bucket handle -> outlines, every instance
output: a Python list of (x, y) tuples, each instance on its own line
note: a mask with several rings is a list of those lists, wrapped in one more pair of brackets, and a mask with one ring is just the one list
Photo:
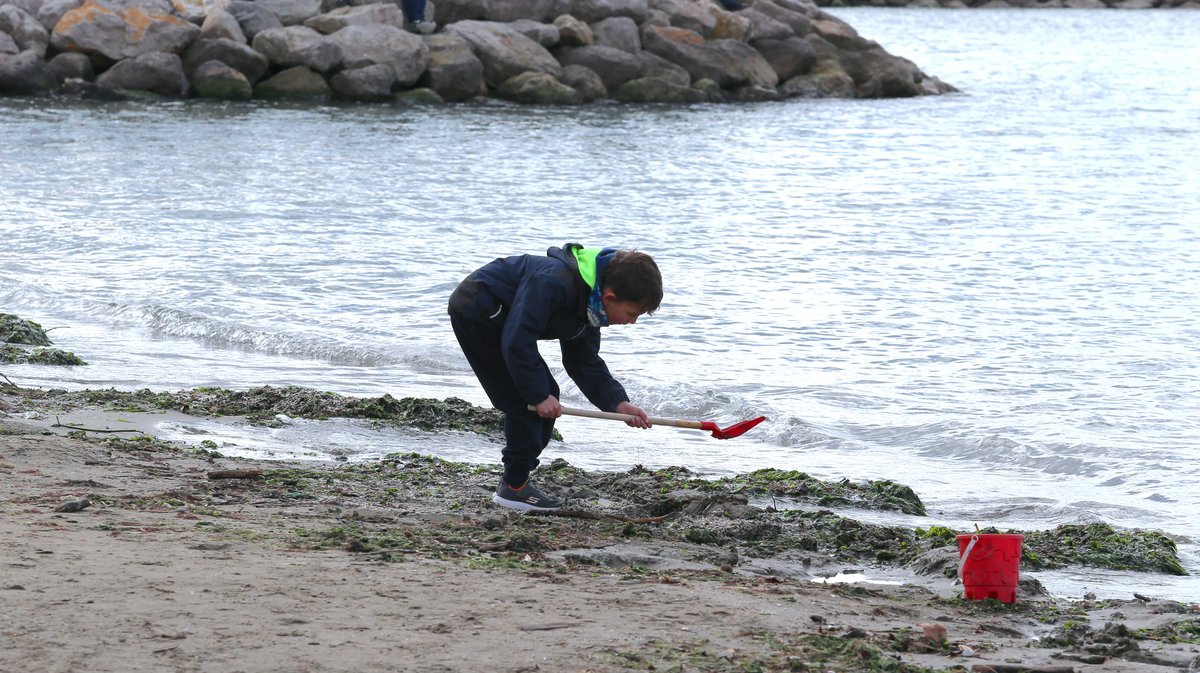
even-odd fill
[(971, 551), (979, 539), (979, 535), (973, 535), (965, 550), (964, 550), (958, 566), (958, 577), (960, 581), (962, 580), (964, 567)]

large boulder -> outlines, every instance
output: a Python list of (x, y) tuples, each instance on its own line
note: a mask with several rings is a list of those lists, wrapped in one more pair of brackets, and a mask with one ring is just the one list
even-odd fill
[(360, 101), (381, 101), (390, 99), (392, 87), (396, 81), (394, 71), (390, 66), (381, 64), (372, 64), (361, 67), (345, 69), (333, 76), (329, 82), (331, 88), (337, 97), (349, 100)]
[(841, 67), (837, 61), (823, 60), (817, 63), (810, 72), (787, 80), (777, 88), (781, 96), (788, 97), (815, 98), (856, 98), (856, 87), (853, 79)]
[[(355, 69), (373, 65), (385, 65), (392, 69), (395, 82), (402, 87), (407, 87), (416, 82), (426, 68), (428, 60), (428, 49), (422, 38), (391, 25), (376, 24), (372, 25), (351, 25), (325, 38), (338, 46), (341, 53), (341, 67)], [(375, 75), (370, 75), (374, 82)]]
[(794, 36), (783, 40), (759, 40), (751, 43), (754, 48), (759, 51), (775, 71), (781, 83), (795, 76), (808, 72), (813, 66), (817, 60), (816, 51), (810, 42), (802, 38)]
[(255, 35), (252, 42), (253, 49), (266, 56), (272, 65), (279, 67), (305, 66), (317, 72), (326, 73), (341, 65), (342, 51), (339, 45), (312, 29), (304, 26), (293, 25), (262, 31)]
[(582, 65), (597, 73), (603, 82), (607, 90), (612, 91), (624, 83), (639, 76), (642, 64), (637, 57), (619, 49), (597, 45), (561, 49), (555, 53), (562, 65)]
[(597, 22), (591, 26), (596, 45), (615, 48), (632, 54), (636, 54), (642, 51), (641, 41), (638, 26), (633, 20), (627, 17), (612, 17)]
[(283, 24), (277, 16), (263, 6), (256, 3), (244, 0), (234, 0), (228, 4), (227, 9), (237, 20), (247, 40), (251, 41), (259, 33), (271, 29), (282, 28)]
[(49, 33), (36, 16), (15, 5), (0, 5), (0, 33), (8, 34), (17, 46), (19, 51), (34, 51), (40, 57), (44, 57), (50, 41)]
[(188, 96), (190, 84), (183, 70), (182, 61), (177, 54), (165, 52), (151, 52), (120, 61), (107, 70), (96, 79), (96, 83), (103, 89), (114, 91), (143, 91), (174, 98), (184, 98)]
[(79, 52), (66, 52), (55, 56), (46, 63), (60, 83), (69, 79), (77, 79), (92, 82), (95, 78), (94, 68), (89, 57)]
[(686, 69), (650, 52), (643, 51), (637, 55), (640, 65), (638, 78), (653, 78), (660, 79), (679, 86), (687, 87), (691, 85), (691, 77)]
[(560, 37), (560, 31), (555, 25), (526, 19), (519, 19), (508, 24), (522, 34), (548, 49), (558, 44)]
[(14, 55), (10, 54), (0, 54), (0, 94), (9, 95), (46, 95), (58, 89), (58, 81), (49, 67), (35, 50), (27, 50)]
[(459, 101), (469, 99), (479, 94), (483, 86), (483, 65), (473, 52), (468, 42), (461, 36), (451, 33), (439, 33), (427, 37), (428, 58), (426, 70), (419, 81), (420, 85), (433, 90), (446, 101)]
[(196, 41), (184, 54), (183, 61), (185, 74), (192, 78), (194, 70), (202, 64), (212, 61), (218, 61), (240, 72), (251, 85), (257, 82), (268, 72), (270, 65), (267, 57), (245, 44), (226, 38), (212, 40)]
[(750, 23), (749, 28), (744, 39), (751, 41), (763, 39), (770, 39), (781, 40), (796, 36), (795, 31), (788, 25), (752, 8), (738, 13)]
[(812, 21), (812, 32), (839, 48), (844, 50), (857, 51), (879, 46), (874, 42), (861, 37), (854, 28), (847, 23), (827, 14), (825, 18)]
[(770, 0), (757, 0), (753, 6), (753, 10), (789, 26), (795, 35), (802, 37), (811, 31), (811, 20), (803, 13), (782, 7)]
[(4, 32), (0, 32), (0, 55), (14, 55), (20, 53), (21, 49), (12, 38), (11, 36)]
[(528, 104), (546, 104), (553, 105), (576, 104), (583, 102), (581, 96), (575, 89), (560, 82), (555, 77), (543, 72), (526, 71), (515, 76), (501, 84), (497, 91), (497, 95), (508, 100)]
[(759, 52), (746, 43), (733, 40), (715, 40), (707, 43), (696, 33), (680, 29), (652, 26), (643, 31), (643, 44), (645, 49), (686, 69), (694, 82), (706, 78), (712, 80), (725, 90), (749, 84), (766, 87), (775, 87), (778, 83), (778, 77), (775, 71)]
[(403, 12), (398, 5), (390, 3), (375, 3), (365, 5), (341, 7), (306, 20), (304, 25), (325, 34), (332, 34), (346, 27), (356, 25), (374, 25), (379, 24), (388, 25), (403, 29), (405, 25)]
[(687, 86), (683, 86), (657, 78), (640, 78), (624, 83), (614, 94), (614, 98), (622, 102), (641, 103), (661, 103), (688, 104), (705, 102), (707, 98), (705, 93)]
[(633, 19), (636, 23), (641, 24), (649, 14), (649, 6), (647, 0), (562, 0), (559, 9), (558, 14), (566, 13), (590, 24), (597, 22), (610, 17), (621, 16)]
[(590, 27), (585, 23), (569, 15), (561, 15), (554, 20), (553, 24), (559, 31), (559, 44), (563, 46), (586, 46), (594, 44), (594, 36)]
[(228, 39), (239, 43), (246, 44), (248, 40), (235, 16), (226, 10), (217, 8), (211, 11), (200, 25), (200, 33), (197, 39), (199, 41), (205, 40)]
[(528, 19), (543, 23), (551, 22), (560, 12), (556, 11), (558, 4), (558, 0), (487, 0), (484, 4), (485, 10), (483, 19), (500, 22), (511, 22), (522, 19)]
[(893, 56), (880, 47), (860, 53), (860, 61), (869, 74), (865, 81), (858, 85), (858, 98), (895, 98), (920, 96), (924, 93), (921, 83), (925, 78), (924, 74), (909, 60)]
[(257, 4), (274, 14), (284, 26), (299, 25), (321, 13), (322, 7), (322, 0), (254, 0)]
[(711, 34), (716, 25), (716, 18), (698, 2), (691, 0), (649, 0), (650, 7), (664, 13), (671, 25), (694, 31), (702, 36), (707, 37)]
[(563, 69), (560, 81), (574, 89), (578, 92), (584, 102), (588, 102), (607, 97), (607, 90), (598, 74), (583, 65), (566, 65)]
[(442, 24), (450, 24), (468, 20), (484, 20), (488, 13), (487, 0), (439, 0), (437, 18)]
[(208, 61), (197, 66), (191, 78), (192, 91), (195, 96), (201, 98), (223, 100), (249, 100), (252, 96), (252, 84), (241, 72), (219, 61)]
[(327, 99), (330, 95), (330, 88), (323, 77), (306, 66), (295, 66), (279, 73), (257, 84), (254, 88), (254, 98), (269, 99)]
[(79, 51), (117, 61), (154, 53), (179, 53), (194, 41), (200, 31), (198, 27), (175, 14), (172, 5), (166, 0), (124, 0), (120, 4), (103, 0), (86, 0), (81, 6), (65, 13), (56, 25), (51, 36), (51, 45), (58, 51)]
[(557, 78), (561, 73), (561, 65), (545, 48), (515, 30), (507, 24), (484, 21), (461, 21), (447, 27), (446, 31), (459, 35), (468, 42), (483, 65), (485, 82), (492, 88), (496, 88), (513, 77), (524, 72), (542, 72)]

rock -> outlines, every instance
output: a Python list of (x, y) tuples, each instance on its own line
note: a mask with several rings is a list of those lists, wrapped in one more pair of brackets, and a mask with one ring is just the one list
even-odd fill
[(272, 29), (282, 28), (283, 24), (277, 16), (263, 6), (250, 1), (240, 0), (235, 0), (229, 3), (227, 9), (237, 20), (247, 40), (251, 42), (258, 33)]
[(817, 59), (815, 50), (811, 43), (804, 39), (795, 36), (782, 40), (757, 40), (751, 44), (767, 61), (775, 71), (781, 83), (795, 76), (806, 73), (811, 70)]
[(252, 40), (252, 47), (267, 58), (271, 65), (280, 67), (303, 66), (320, 73), (328, 72), (342, 63), (342, 50), (339, 45), (312, 29), (304, 26), (294, 25), (286, 27), (271, 29), (257, 33)]
[(778, 87), (780, 94), (785, 97), (820, 98), (856, 98), (856, 88), (853, 80), (836, 61), (824, 60), (817, 63), (809, 73), (788, 80)]
[(63, 512), (72, 513), (82, 511), (92, 504), (90, 500), (87, 497), (79, 499), (71, 499), (54, 510), (57, 512)]
[(4, 32), (0, 32), (0, 55), (13, 55), (21, 52), (21, 50), (11, 36)]
[(396, 82), (395, 72), (391, 66), (382, 64), (372, 64), (367, 66), (346, 69), (333, 76), (329, 83), (332, 90), (337, 97), (357, 101), (377, 101), (388, 100), (391, 96), (392, 85)]
[(294, 66), (275, 75), (257, 84), (254, 88), (254, 97), (265, 99), (324, 99), (329, 97), (330, 89), (323, 77), (306, 66)]
[(548, 49), (556, 45), (560, 39), (560, 33), (558, 28), (552, 24), (543, 23), (527, 19), (521, 19), (509, 22), (509, 25), (522, 34)]
[(461, 21), (447, 27), (446, 31), (459, 35), (469, 43), (474, 53), (483, 65), (484, 78), (489, 87), (496, 88), (513, 77), (524, 72), (542, 72), (557, 78), (561, 73), (561, 65), (545, 48), (516, 31), (506, 24), (482, 21)]
[(387, 3), (378, 3), (358, 6), (341, 7), (329, 12), (316, 16), (305, 21), (304, 25), (324, 34), (332, 34), (344, 28), (354, 25), (375, 25), (379, 24), (388, 25), (403, 29), (405, 25), (404, 15), (398, 5)]
[(229, 12), (222, 9), (214, 9), (206, 17), (200, 27), (200, 33), (197, 39), (198, 41), (226, 39), (243, 44), (248, 42), (247, 38), (235, 16)]
[(769, 0), (757, 0), (752, 8), (756, 11), (790, 27), (794, 35), (802, 37), (812, 30), (811, 21), (805, 14), (785, 8)]
[(707, 98), (705, 93), (687, 86), (683, 86), (666, 80), (652, 77), (631, 80), (626, 82), (617, 89), (613, 97), (623, 102), (642, 103), (663, 103), (686, 104), (705, 102)]
[(468, 20), (484, 20), (487, 15), (487, 0), (440, 0), (437, 17), (444, 24), (451, 24)]
[(196, 97), (208, 99), (229, 100), (250, 100), (253, 92), (252, 84), (242, 72), (220, 61), (212, 60), (202, 63), (196, 67), (191, 78), (192, 91)]
[(639, 24), (646, 18), (649, 8), (647, 0), (563, 0), (564, 5), (559, 13), (568, 13), (589, 24), (597, 22), (610, 17), (624, 16), (632, 19)]
[(670, 25), (690, 30), (706, 37), (710, 36), (718, 20), (698, 3), (690, 0), (650, 0), (650, 7), (665, 14)]
[(502, 98), (525, 104), (544, 104), (553, 105), (578, 104), (582, 102), (580, 94), (572, 88), (558, 81), (555, 77), (543, 72), (526, 71), (515, 76), (504, 82), (497, 90), (497, 95)]
[(563, 69), (560, 81), (576, 90), (584, 102), (589, 102), (607, 97), (608, 93), (599, 75), (589, 68), (582, 65), (566, 65)]
[(252, 86), (268, 72), (270, 64), (267, 57), (245, 44), (226, 38), (219, 38), (213, 40), (197, 41), (186, 51), (183, 60), (185, 74), (191, 77), (198, 66), (209, 61), (217, 61), (229, 66), (240, 72)]
[(47, 64), (60, 83), (68, 79), (80, 79), (86, 81), (93, 81), (96, 76), (90, 59), (84, 54), (77, 52), (68, 52), (54, 56)]
[(511, 22), (523, 19), (532, 20), (541, 23), (550, 23), (559, 13), (557, 9), (558, 2), (554, 0), (486, 0), (483, 19), (498, 22)]
[(341, 54), (341, 66), (350, 70), (378, 64), (387, 66), (392, 69), (395, 83), (404, 88), (414, 84), (425, 70), (428, 62), (428, 48), (423, 38), (391, 25), (351, 25), (325, 38), (338, 47)]
[(35, 15), (37, 19), (48, 32), (52, 32), (60, 19), (69, 11), (77, 8), (82, 5), (83, 0), (46, 0), (37, 11)]
[(608, 91), (613, 91), (626, 82), (638, 77), (641, 69), (641, 61), (635, 56), (622, 50), (598, 45), (564, 49), (555, 52), (562, 65), (582, 65), (597, 73)]
[(257, 4), (274, 14), (284, 26), (290, 26), (299, 25), (321, 13), (322, 0), (254, 0)]
[(777, 85), (778, 77), (769, 63), (749, 44), (732, 40), (716, 40), (705, 43), (697, 34), (679, 30), (651, 27), (643, 32), (643, 43), (646, 49), (686, 69), (694, 81), (705, 78), (711, 79), (723, 88), (730, 89), (747, 84), (771, 88)]
[(723, 39), (744, 40), (750, 29), (750, 21), (738, 14), (727, 12), (714, 8), (713, 13), (716, 23), (713, 29), (709, 35), (709, 39)]
[(595, 45), (615, 48), (636, 55), (642, 51), (641, 41), (637, 24), (627, 17), (613, 17), (595, 23), (591, 26)]
[(144, 54), (161, 53), (177, 54), (193, 42), (200, 32), (199, 28), (173, 13), (173, 7), (165, 0), (126, 0), (120, 4), (97, 0), (86, 0), (81, 6), (65, 13), (56, 25), (51, 36), (51, 45), (60, 52), (75, 51), (100, 55), (112, 61), (132, 59)]
[(554, 20), (554, 25), (559, 31), (559, 45), (566, 46), (586, 46), (594, 44), (594, 35), (589, 25), (569, 15), (561, 15)]
[(28, 95), (38, 96), (49, 94), (58, 88), (59, 84), (53, 72), (36, 51), (28, 50), (14, 55), (0, 54), (0, 94), (23, 96)]
[(872, 42), (861, 37), (853, 27), (843, 21), (827, 15), (828, 18), (813, 21), (811, 25), (814, 33), (839, 48), (854, 51), (865, 49), (877, 45)]
[(761, 102), (778, 100), (783, 97), (776, 88), (767, 86), (750, 84), (737, 87), (730, 91), (728, 98), (733, 101), (740, 102)]
[(749, 27), (743, 39), (750, 41), (769, 39), (774, 40), (782, 40), (796, 36), (794, 30), (788, 25), (774, 19), (763, 13), (752, 8), (739, 12), (740, 16), (749, 22)]
[(910, 61), (892, 56), (880, 47), (861, 53), (860, 62), (867, 72), (867, 80), (858, 86), (858, 98), (888, 98), (913, 97), (923, 94), (919, 83), (925, 77)]
[(686, 69), (650, 52), (642, 51), (637, 56), (640, 64), (639, 71), (639, 78), (657, 78), (681, 86), (691, 86), (691, 77)]
[(180, 98), (187, 97), (190, 87), (179, 56), (173, 53), (161, 52), (151, 52), (120, 61), (98, 77), (95, 81), (101, 88), (126, 92), (143, 91), (167, 97)]
[(459, 101), (471, 98), (479, 94), (483, 85), (483, 65), (473, 52), (469, 44), (463, 37), (452, 33), (442, 33), (429, 36), (424, 40), (428, 50), (427, 66), (419, 81), (422, 86), (430, 89), (446, 100)]
[(396, 93), (393, 97), (393, 102), (397, 104), (406, 106), (419, 105), (430, 105), (441, 104), (445, 102), (435, 91), (427, 88), (417, 88)]
[(34, 15), (15, 5), (0, 5), (0, 33), (6, 33), (18, 47), (17, 51), (34, 51), (40, 59), (45, 56), (50, 40), (48, 31)]

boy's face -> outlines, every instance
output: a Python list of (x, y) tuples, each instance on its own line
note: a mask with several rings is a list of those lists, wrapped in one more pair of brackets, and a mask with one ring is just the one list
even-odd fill
[(616, 295), (610, 290), (604, 290), (601, 297), (610, 325), (634, 324), (640, 316), (645, 313), (644, 308), (636, 302), (617, 299)]

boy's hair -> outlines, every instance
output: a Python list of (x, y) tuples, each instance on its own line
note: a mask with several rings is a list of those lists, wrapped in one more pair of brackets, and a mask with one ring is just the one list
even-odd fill
[(663, 296), (662, 278), (658, 266), (650, 255), (634, 250), (622, 250), (615, 253), (605, 268), (602, 284), (613, 291), (618, 299), (624, 301), (632, 301), (642, 306), (647, 314), (653, 314), (660, 306)]

